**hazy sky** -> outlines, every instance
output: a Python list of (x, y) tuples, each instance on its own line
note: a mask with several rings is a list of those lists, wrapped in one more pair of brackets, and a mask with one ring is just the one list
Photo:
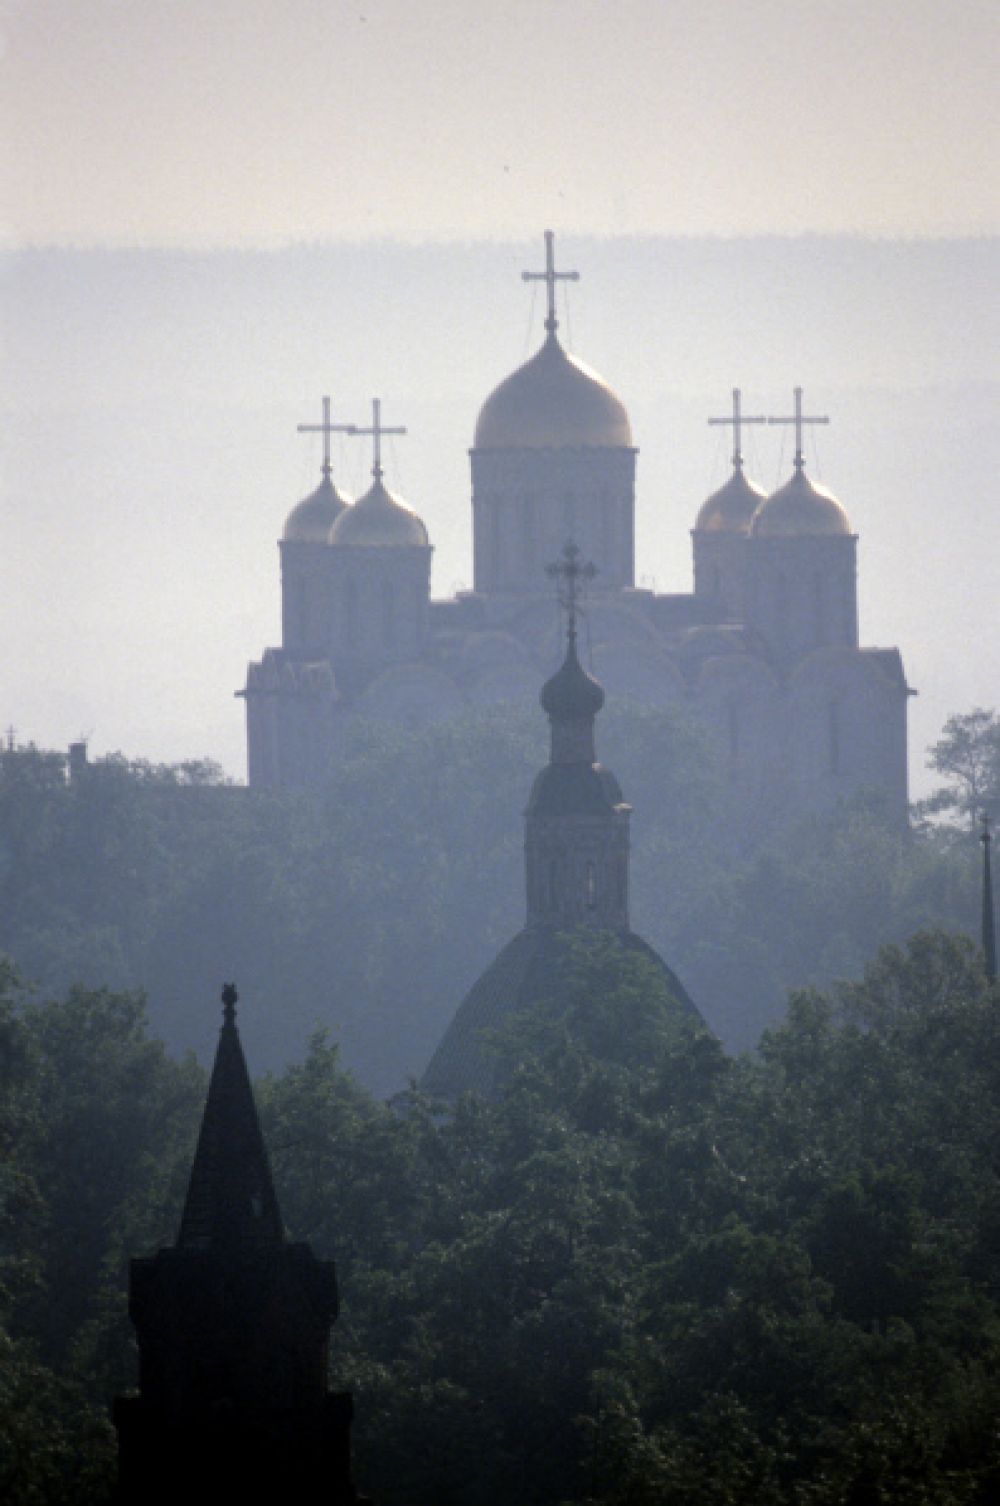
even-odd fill
[(564, 232), (746, 233), (850, 230), (878, 234), (964, 234), (996, 231), (1000, 6), (994, 0), (479, 0), (54, 0), (0, 0), (0, 212), (7, 241), (219, 244), (390, 234), (405, 238), (523, 236), (527, 228), (554, 222)]

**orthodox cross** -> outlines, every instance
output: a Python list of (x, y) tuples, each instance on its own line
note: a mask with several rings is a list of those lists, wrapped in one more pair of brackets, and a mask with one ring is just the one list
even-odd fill
[(709, 417), (707, 421), (709, 425), (721, 425), (732, 426), (734, 435), (734, 450), (732, 460), (734, 468), (738, 471), (742, 469), (743, 459), (741, 448), (741, 432), (744, 424), (765, 424), (768, 420), (763, 416), (746, 417), (741, 412), (741, 390), (735, 387), (732, 391), (733, 408), (732, 417)]
[(538, 273), (522, 271), (522, 280), (526, 282), (533, 281), (544, 281), (547, 285), (547, 316), (545, 322), (545, 328), (550, 334), (554, 333), (557, 327), (555, 290), (557, 280), (578, 281), (580, 276), (579, 272), (575, 271), (562, 272), (555, 269), (554, 256), (554, 232), (547, 229), (544, 233), (546, 252), (546, 271)]
[(329, 396), (324, 396), (322, 399), (323, 415), (322, 423), (316, 425), (308, 424), (301, 424), (297, 426), (297, 432), (301, 433), (310, 432), (319, 432), (323, 434), (323, 459), (322, 472), (324, 476), (329, 477), (331, 473), (330, 446), (330, 435), (334, 432), (352, 433), (352, 425), (330, 423), (330, 411), (331, 405)]
[(991, 847), (992, 841), (991, 820), (988, 812), (984, 812), (981, 819), (982, 829), (980, 840), (983, 846), (982, 926), (982, 943), (985, 959), (986, 974), (990, 981), (996, 980), (997, 972), (997, 959), (994, 904), (993, 900), (991, 862)]
[(397, 434), (404, 435), (408, 432), (405, 427), (389, 427), (381, 424), (381, 406), (380, 399), (376, 398), (372, 402), (373, 421), (371, 426), (365, 427), (350, 425), (349, 432), (353, 435), (373, 435), (373, 458), (372, 475), (376, 481), (380, 481), (383, 473), (381, 462), (381, 436)]
[(790, 417), (768, 417), (767, 421), (769, 425), (778, 424), (795, 424), (796, 450), (794, 464), (796, 470), (801, 471), (805, 465), (802, 444), (803, 437), (802, 432), (804, 424), (829, 424), (829, 416), (805, 416), (802, 412), (802, 387), (795, 387), (794, 392), (795, 413)]
[(580, 564), (580, 549), (570, 540), (565, 546), (560, 561), (546, 566), (546, 574), (558, 582), (557, 586), (559, 605), (567, 611), (568, 637), (571, 645), (575, 645), (578, 605), (583, 586), (595, 577), (597, 570), (593, 563)]

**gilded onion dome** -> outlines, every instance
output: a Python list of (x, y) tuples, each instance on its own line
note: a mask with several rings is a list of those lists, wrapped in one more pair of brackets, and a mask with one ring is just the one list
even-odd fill
[(801, 466), (797, 466), (790, 480), (762, 503), (754, 515), (750, 530), (753, 537), (826, 536), (851, 536), (852, 528), (845, 510), (831, 492), (811, 480)]
[(415, 512), (386, 489), (378, 476), (368, 491), (352, 506), (341, 513), (329, 533), (329, 543), (335, 547), (428, 547), (429, 539), (425, 525)]
[(473, 443), (476, 449), (611, 448), (632, 448), (633, 443), (629, 417), (623, 404), (602, 379), (586, 365), (565, 352), (552, 329), (536, 354), (505, 380), (488, 397), (479, 414)]
[(702, 504), (695, 523), (695, 530), (700, 532), (745, 534), (749, 532), (753, 516), (766, 499), (766, 492), (747, 479), (741, 467), (737, 467), (726, 483)]
[(331, 529), (337, 520), (351, 506), (351, 499), (339, 492), (326, 471), (319, 486), (292, 509), (285, 522), (282, 538), (284, 542), (303, 543), (328, 543)]

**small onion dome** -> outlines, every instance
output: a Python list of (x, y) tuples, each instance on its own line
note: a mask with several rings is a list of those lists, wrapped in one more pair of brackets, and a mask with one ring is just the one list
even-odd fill
[(836, 535), (851, 536), (852, 530), (846, 512), (837, 499), (827, 489), (814, 483), (802, 469), (797, 469), (788, 482), (764, 501), (755, 513), (751, 526), (751, 534), (756, 537)]
[(339, 493), (328, 475), (324, 475), (319, 486), (292, 509), (286, 521), (282, 537), (285, 542), (306, 543), (327, 543), (332, 526), (350, 506), (350, 498)]
[(340, 515), (329, 534), (329, 543), (335, 547), (427, 547), (429, 543), (426, 527), (417, 514), (387, 490), (380, 479), (376, 479), (371, 487), (355, 504)]
[(550, 717), (558, 720), (592, 718), (599, 712), (604, 703), (605, 695), (603, 688), (579, 663), (574, 639), (571, 635), (564, 661), (560, 668), (543, 686), (539, 696), (542, 707)]
[(628, 415), (624, 405), (596, 373), (564, 351), (554, 333), (550, 333), (537, 353), (496, 388), (483, 405), (475, 428), (474, 447), (480, 449), (601, 447), (606, 448), (631, 448), (633, 443)]
[(766, 499), (766, 493), (746, 478), (742, 468), (737, 468), (725, 484), (705, 501), (699, 511), (695, 524), (695, 530), (700, 532), (745, 534), (749, 532), (752, 518), (759, 507)]

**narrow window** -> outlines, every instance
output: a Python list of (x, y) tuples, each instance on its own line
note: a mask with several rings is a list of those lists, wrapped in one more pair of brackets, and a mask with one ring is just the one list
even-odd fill
[(549, 863), (548, 876), (548, 901), (549, 909), (554, 911), (557, 907), (558, 879), (558, 873), (556, 859), (551, 859)]
[(813, 575), (812, 605), (813, 617), (813, 636), (816, 646), (822, 645), (825, 641), (825, 615), (824, 580), (822, 575), (818, 572)]
[(358, 603), (356, 583), (352, 580), (347, 580), (344, 597), (344, 611), (345, 637), (347, 644), (351, 647), (356, 647), (358, 639)]
[(389, 647), (395, 642), (395, 604), (394, 595), (391, 584), (387, 582), (382, 586), (382, 634), (384, 646)]
[(834, 775), (841, 773), (841, 746), (839, 706), (834, 702), (830, 703), (828, 714), (829, 770)]
[(730, 757), (734, 760), (738, 759), (740, 752), (740, 730), (738, 712), (736, 703), (730, 699), (727, 705), (727, 715), (729, 746)]
[(586, 865), (586, 901), (588, 909), (593, 910), (597, 905), (597, 884), (595, 863), (589, 859)]

